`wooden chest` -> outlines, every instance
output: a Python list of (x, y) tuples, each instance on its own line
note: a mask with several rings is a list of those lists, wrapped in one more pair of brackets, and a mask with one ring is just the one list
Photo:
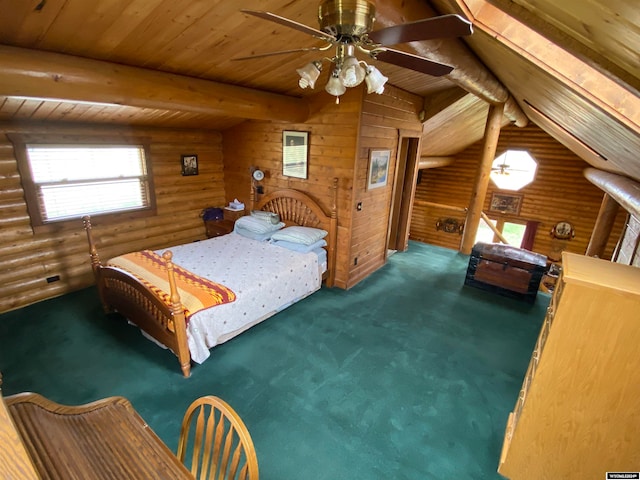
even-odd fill
[(513, 298), (533, 303), (536, 298), (540, 283), (546, 269), (547, 258), (546, 256), (508, 245), (493, 243), (477, 243), (472, 250), (464, 284)]

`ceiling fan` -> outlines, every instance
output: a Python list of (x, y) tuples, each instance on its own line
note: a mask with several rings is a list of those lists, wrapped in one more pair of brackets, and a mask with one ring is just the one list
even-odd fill
[(510, 174), (511, 166), (505, 163), (500, 163), (502, 164), (496, 165), (497, 166), (491, 168), (491, 171), (496, 173), (500, 175), (508, 175)]
[(529, 160), (530, 156), (526, 150), (513, 149), (508, 148), (505, 152), (497, 157), (492, 164), (491, 173), (498, 175), (523, 174), (528, 173), (535, 169), (531, 164)]
[(454, 70), (452, 66), (442, 64), (414, 54), (388, 48), (387, 46), (410, 42), (469, 35), (474, 31), (470, 22), (458, 15), (445, 15), (393, 26), (373, 31), (375, 20), (375, 3), (370, 0), (321, 0), (318, 11), (319, 30), (267, 11), (240, 10), (244, 13), (300, 31), (326, 42), (324, 46), (293, 49), (259, 54), (233, 59), (244, 60), (300, 52), (318, 51), (323, 52), (335, 47), (335, 56), (312, 62), (297, 70), (300, 77), (299, 84), (301, 88), (314, 87), (322, 69), (322, 61), (326, 60), (334, 65), (331, 75), (325, 89), (329, 93), (336, 96), (336, 104), (347, 87), (357, 86), (364, 80), (367, 85), (368, 93), (382, 93), (385, 84), (388, 79), (376, 68), (356, 59), (356, 53), (364, 54), (371, 58), (433, 76), (443, 76)]

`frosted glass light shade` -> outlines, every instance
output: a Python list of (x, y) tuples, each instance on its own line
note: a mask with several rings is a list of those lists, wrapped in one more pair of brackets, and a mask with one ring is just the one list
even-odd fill
[(345, 93), (347, 88), (342, 83), (339, 77), (339, 70), (334, 70), (329, 80), (326, 85), (325, 89), (328, 93), (337, 97)]
[(372, 93), (382, 94), (384, 90), (384, 86), (388, 80), (388, 77), (384, 76), (376, 67), (371, 66), (367, 66), (365, 80), (367, 87), (367, 91), (369, 94)]
[(343, 85), (350, 88), (358, 85), (365, 79), (365, 71), (356, 58), (352, 56), (347, 56), (343, 62), (340, 74), (340, 79)]
[(296, 70), (300, 76), (299, 85), (302, 89), (309, 87), (312, 89), (315, 87), (315, 83), (319, 76), (322, 69), (321, 63), (315, 61), (309, 63), (303, 67)]

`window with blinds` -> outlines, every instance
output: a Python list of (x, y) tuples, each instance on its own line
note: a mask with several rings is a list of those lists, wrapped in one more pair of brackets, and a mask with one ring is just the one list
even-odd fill
[(31, 192), (29, 196), (36, 201), (40, 216), (39, 223), (44, 224), (69, 220), (75, 220), (85, 215), (95, 215), (142, 210), (152, 208), (152, 195), (148, 173), (144, 147), (140, 145), (69, 145), (25, 144), (25, 152), (29, 168)]

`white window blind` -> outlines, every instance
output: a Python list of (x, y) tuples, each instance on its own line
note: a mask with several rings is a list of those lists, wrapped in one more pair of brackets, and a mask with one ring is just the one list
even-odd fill
[(36, 191), (43, 222), (66, 220), (82, 216), (136, 210), (149, 207), (150, 198), (144, 151), (143, 146), (127, 145), (38, 145), (26, 145), (31, 175)]

